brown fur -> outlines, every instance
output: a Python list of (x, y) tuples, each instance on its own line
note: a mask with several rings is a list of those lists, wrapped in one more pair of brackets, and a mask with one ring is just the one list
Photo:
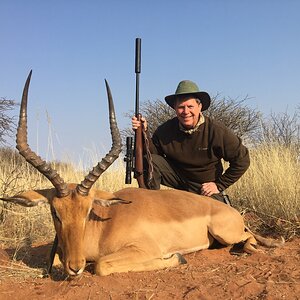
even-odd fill
[[(106, 192), (92, 189), (87, 197), (77, 193), (75, 184), (70, 184), (71, 195), (61, 198), (56, 198), (54, 189), (31, 191), (3, 200), (10, 201), (23, 205), (30, 206), (36, 205), (42, 202), (48, 202), (51, 206), (54, 223), (59, 240), (59, 246), (63, 254), (63, 262), (66, 273), (71, 276), (79, 276), (85, 268), (86, 261), (95, 261), (95, 272), (100, 275), (106, 275), (116, 272), (141, 271), (153, 270), (176, 266), (184, 262), (183, 254), (207, 248), (216, 240), (226, 246), (241, 242), (245, 242), (244, 250), (250, 253), (255, 252), (256, 237), (263, 244), (266, 239), (253, 234), (245, 227), (243, 219), (237, 210), (211, 198), (177, 190), (161, 190), (157, 191), (134, 188), (123, 189), (113, 194)], [(270, 240), (265, 244), (270, 247), (282, 245)]]

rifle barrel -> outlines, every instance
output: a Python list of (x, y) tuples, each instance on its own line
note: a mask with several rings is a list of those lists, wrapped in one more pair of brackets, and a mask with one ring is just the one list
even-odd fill
[(141, 38), (136, 38), (135, 49), (135, 64), (136, 82), (136, 91), (135, 110), (135, 114), (137, 118), (139, 114), (139, 87), (141, 68)]

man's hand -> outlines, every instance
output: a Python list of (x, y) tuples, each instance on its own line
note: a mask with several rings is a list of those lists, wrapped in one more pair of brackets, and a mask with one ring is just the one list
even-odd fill
[(201, 189), (201, 195), (207, 196), (211, 196), (211, 195), (220, 193), (220, 192), (217, 187), (217, 185), (213, 182), (206, 182), (208, 183), (203, 183)]
[(147, 130), (147, 122), (145, 118), (143, 117), (141, 117), (141, 121), (138, 121), (136, 117), (134, 115), (132, 118), (132, 129), (135, 130), (141, 126), (141, 122), (142, 123), (145, 131)]

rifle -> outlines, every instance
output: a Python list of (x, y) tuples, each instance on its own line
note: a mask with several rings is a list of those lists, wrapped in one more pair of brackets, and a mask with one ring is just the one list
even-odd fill
[[(124, 159), (126, 162), (126, 174), (125, 183), (130, 185), (131, 181), (131, 172), (134, 171), (134, 176), (137, 180), (140, 188), (147, 188), (144, 181), (143, 168), (143, 129), (141, 125), (135, 132), (135, 137), (134, 146), (132, 146), (132, 137), (126, 137), (126, 154)], [(135, 113), (137, 120), (141, 121), (141, 115), (139, 112), (139, 82), (141, 70), (141, 39), (136, 37), (135, 46), (135, 63), (136, 85)]]

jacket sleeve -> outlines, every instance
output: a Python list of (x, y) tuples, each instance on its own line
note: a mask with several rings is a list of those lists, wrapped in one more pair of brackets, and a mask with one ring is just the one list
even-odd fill
[(225, 171), (216, 181), (217, 186), (221, 191), (227, 188), (237, 181), (247, 170), (250, 164), (250, 158), (248, 149), (242, 144), (242, 140), (227, 128), (224, 128), (221, 132), (220, 141), (221, 141), (217, 149), (218, 155), (226, 161), (229, 162), (229, 167)]

